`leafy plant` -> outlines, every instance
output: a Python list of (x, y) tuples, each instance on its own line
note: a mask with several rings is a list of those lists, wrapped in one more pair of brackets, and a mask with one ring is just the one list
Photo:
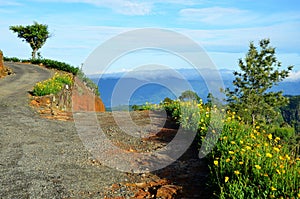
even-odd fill
[(76, 75), (77, 75), (78, 78), (83, 82), (84, 82), (87, 87), (91, 89), (93, 93), (97, 96), (101, 96), (100, 95), (99, 89), (97, 84), (95, 83), (84, 74), (82, 70), (78, 70)]
[(78, 73), (79, 69), (79, 68), (72, 66), (66, 63), (49, 59), (21, 59), (14, 57), (10, 58), (8, 57), (4, 57), (4, 61), (21, 62), (28, 62), (34, 64), (41, 64), (48, 68), (56, 69), (59, 70), (67, 72), (69, 72), (75, 75)]
[(37, 23), (35, 21), (33, 25), (21, 26), (22, 25), (14, 26), (10, 26), (9, 29), (18, 34), (18, 37), (25, 41), (29, 44), (32, 49), (32, 59), (34, 59), (36, 58), (36, 54), (38, 50), (39, 49), (43, 46), (46, 41), (50, 36), (47, 25)]
[(210, 173), (211, 184), (216, 189), (215, 194), (220, 198), (296, 198), (300, 196), (300, 192), (299, 188), (300, 182), (300, 158), (292, 156), (290, 151), (288, 145), (284, 145), (279, 137), (275, 137), (261, 127), (257, 125), (253, 127), (245, 124), (242, 120), (232, 119), (232, 115), (229, 114), (226, 121), (219, 141), (212, 152), (209, 157), (211, 174)]
[(280, 70), (281, 64), (275, 56), (275, 48), (269, 46), (270, 42), (268, 39), (260, 40), (260, 50), (257, 49), (252, 42), (251, 42), (244, 61), (240, 58), (239, 65), (241, 72), (234, 72), (235, 78), (233, 82), (235, 89), (234, 91), (226, 90), (227, 99), (230, 109), (236, 112), (240, 116), (244, 118), (246, 122), (251, 123), (254, 125), (258, 122), (263, 122), (270, 123), (280, 114), (276, 109), (287, 104), (288, 100), (282, 95), (282, 92), (269, 92), (269, 89), (288, 76), (289, 72), (292, 70), (293, 66), (288, 66), (286, 70)]
[(33, 91), (33, 95), (38, 96), (42, 96), (52, 94), (56, 94), (62, 90), (65, 85), (71, 86), (73, 83), (73, 79), (71, 75), (69, 74), (63, 74), (55, 73), (55, 75), (50, 79), (40, 82), (39, 82), (34, 86)]

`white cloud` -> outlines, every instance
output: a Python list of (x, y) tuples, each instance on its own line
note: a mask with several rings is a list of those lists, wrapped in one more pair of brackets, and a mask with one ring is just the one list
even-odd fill
[(231, 25), (240, 24), (249, 21), (253, 20), (256, 18), (253, 14), (246, 10), (243, 10), (235, 8), (212, 7), (211, 7), (207, 8), (198, 8), (200, 9), (193, 8), (183, 9), (179, 12), (182, 21), (200, 22), (211, 25)]
[(167, 0), (163, 1), (159, 0), (146, 0), (142, 1), (134, 0), (34, 0), (32, 1), (45, 2), (49, 2), (70, 3), (84, 3), (94, 5), (100, 7), (104, 7), (109, 8), (111, 9), (117, 13), (125, 15), (134, 16), (140, 16), (152, 14), (155, 4), (163, 3), (164, 4), (168, 4), (187, 5), (191, 6), (199, 4), (204, 1), (207, 1), (205, 0), (200, 0), (202, 1), (196, 0)]
[(0, 0), (0, 6), (21, 6), (24, 4), (14, 1)]
[(293, 21), (296, 22), (300, 20), (300, 12), (283, 12), (271, 13), (267, 14), (257, 13), (254, 11), (246, 10), (235, 8), (213, 7), (206, 8), (194, 8), (182, 9), (179, 13), (181, 22), (193, 22), (216, 26), (227, 26), (238, 25), (243, 27), (256, 26), (262, 26), (266, 24), (270, 25), (271, 24), (291, 22)]
[(151, 13), (152, 9), (152, 3), (150, 2), (131, 1), (129, 0), (35, 0), (33, 1), (44, 2), (49, 2), (70, 3), (84, 3), (94, 5), (96, 6), (109, 8), (118, 13), (125, 15), (147, 15)]
[(258, 41), (265, 38), (270, 38), (271, 42), (271, 45), (276, 47), (277, 51), (293, 53), (300, 51), (300, 41), (299, 37), (300, 27), (300, 22), (294, 22), (296, 23), (291, 23), (271, 25), (262, 27), (244, 28), (221, 29), (215, 30), (206, 30), (176, 29), (180, 32), (187, 35), (204, 46), (207, 50), (211, 51), (222, 52), (245, 52), (245, 49), (248, 49), (249, 42), (253, 41), (257, 44)]
[(286, 78), (285, 81), (292, 82), (299, 81), (300, 79), (300, 71), (296, 71), (295, 73), (294, 71), (289, 74), (289, 77)]
[(152, 5), (151, 3), (135, 1), (121, 0), (102, 0), (100, 1), (96, 0), (82, 0), (83, 2), (93, 4), (97, 6), (102, 6), (107, 7), (112, 9), (118, 13), (126, 15), (145, 15), (150, 14), (152, 9)]

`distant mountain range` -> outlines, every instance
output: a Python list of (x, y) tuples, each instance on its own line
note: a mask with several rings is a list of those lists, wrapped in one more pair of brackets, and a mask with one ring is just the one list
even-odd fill
[[(88, 75), (94, 82), (98, 84), (101, 97), (106, 107), (113, 107), (121, 105), (136, 105), (145, 104), (146, 102), (153, 103), (160, 103), (164, 98), (168, 97), (175, 100), (184, 90), (194, 90), (205, 102), (209, 91), (208, 86), (215, 86), (218, 91), (221, 87), (226, 88), (233, 88), (232, 82), (234, 78), (233, 71), (227, 70), (226, 69), (217, 71), (210, 69), (202, 69), (198, 71), (194, 69), (180, 69), (176, 70), (148, 70), (119, 73), (115, 73), (99, 75)], [(300, 80), (295, 81), (284, 81), (280, 83), (271, 90), (275, 91), (282, 90), (285, 95), (300, 95)], [(216, 82), (216, 75), (220, 75), (222, 82)]]

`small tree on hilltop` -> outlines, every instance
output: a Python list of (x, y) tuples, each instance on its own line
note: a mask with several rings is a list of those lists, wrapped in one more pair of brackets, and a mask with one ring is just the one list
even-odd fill
[(227, 88), (225, 91), (230, 109), (236, 112), (239, 116), (244, 118), (246, 122), (254, 124), (259, 121), (270, 123), (279, 115), (278, 108), (288, 103), (288, 99), (282, 95), (282, 91), (278, 92), (269, 92), (271, 88), (287, 77), (293, 66), (288, 66), (286, 70), (279, 70), (282, 64), (276, 60), (275, 53), (275, 48), (269, 46), (269, 39), (264, 39), (259, 42), (260, 48), (259, 52), (252, 42), (250, 43), (249, 48), (244, 61), (240, 58), (239, 65), (241, 72), (234, 72), (235, 79), (233, 83), (235, 90), (231, 91)]
[(179, 100), (184, 101), (191, 101), (189, 100), (199, 101), (200, 99), (200, 98), (197, 94), (197, 93), (190, 90), (185, 90), (187, 91), (182, 92), (181, 96), (179, 96)]
[(22, 39), (28, 43), (32, 49), (32, 59), (35, 59), (37, 51), (44, 45), (46, 41), (50, 36), (48, 29), (48, 26), (43, 24), (39, 24), (36, 22), (35, 21), (33, 25), (21, 26), (22, 25), (14, 26), (10, 26), (9, 29), (18, 34), (18, 37)]

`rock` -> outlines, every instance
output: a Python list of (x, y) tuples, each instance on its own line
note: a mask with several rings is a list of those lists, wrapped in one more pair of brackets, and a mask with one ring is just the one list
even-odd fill
[(0, 71), (3, 71), (4, 69), (3, 56), (3, 54), (1, 50), (0, 51)]
[(35, 100), (31, 100), (30, 104), (35, 107), (39, 107), (39, 102), (38, 102)]
[(105, 107), (100, 97), (94, 95), (78, 78), (75, 78), (75, 85), (73, 89), (72, 100), (73, 110), (76, 111), (90, 111), (101, 112), (105, 112)]
[(144, 182), (140, 182), (142, 183), (135, 183), (136, 187), (140, 188), (144, 188), (148, 185)]
[(164, 199), (171, 199), (175, 197), (180, 192), (181, 188), (180, 186), (172, 185), (164, 185), (158, 189), (157, 192), (156, 197)]
[(134, 198), (141, 199), (145, 198), (149, 198), (151, 195), (151, 193), (147, 191), (141, 189), (135, 194)]
[(51, 104), (51, 100), (49, 96), (44, 96), (39, 99), (41, 105), (48, 106), (52, 105)]
[(0, 77), (3, 77), (7, 75), (7, 72), (5, 67), (4, 66), (3, 58), (3, 54), (1, 50), (0, 51)]

